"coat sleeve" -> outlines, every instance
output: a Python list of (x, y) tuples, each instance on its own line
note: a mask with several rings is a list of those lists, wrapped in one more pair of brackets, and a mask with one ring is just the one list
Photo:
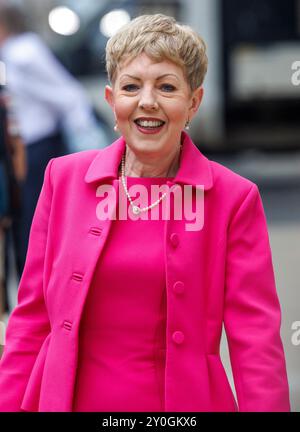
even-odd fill
[(41, 346), (46, 337), (50, 332), (50, 325), (44, 301), (43, 286), (43, 279), (44, 261), (47, 237), (49, 215), (51, 206), (52, 192), (50, 177), (51, 166), (54, 159), (50, 159), (45, 170), (44, 180), (31, 225), (26, 261), (18, 289), (18, 302), (9, 319), (6, 332), (6, 343), (0, 363), (0, 411), (21, 411), (21, 404), (34, 363)]
[(289, 390), (283, 345), (280, 334), (281, 318), (281, 310), (276, 290), (274, 273), (266, 219), (261, 198), (256, 184), (253, 184), (231, 221), (228, 231), (225, 284), (224, 311), (224, 326), (226, 334), (234, 382), (240, 411), (267, 412), (290, 411)]

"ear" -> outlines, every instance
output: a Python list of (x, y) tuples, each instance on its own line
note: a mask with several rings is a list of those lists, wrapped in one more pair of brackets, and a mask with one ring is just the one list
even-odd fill
[(199, 108), (203, 98), (204, 90), (202, 86), (199, 87), (193, 91), (191, 98), (191, 104), (189, 110), (190, 115), (190, 119), (196, 114)]
[(106, 85), (105, 88), (105, 98), (106, 100), (112, 108), (114, 111), (114, 104), (113, 89), (108, 85)]

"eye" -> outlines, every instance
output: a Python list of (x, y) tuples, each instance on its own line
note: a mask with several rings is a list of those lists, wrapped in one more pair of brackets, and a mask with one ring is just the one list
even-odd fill
[(163, 88), (167, 89), (167, 93), (168, 92), (176, 90), (174, 86), (169, 84), (163, 84), (162, 83), (161, 88)]
[(138, 87), (134, 84), (129, 84), (124, 86), (123, 85), (122, 90), (129, 91), (136, 91), (134, 90)]

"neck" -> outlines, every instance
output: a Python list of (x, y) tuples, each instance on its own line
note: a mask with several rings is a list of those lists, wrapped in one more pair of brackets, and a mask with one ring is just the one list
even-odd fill
[(125, 176), (136, 177), (175, 177), (179, 168), (181, 151), (182, 145), (180, 145), (175, 151), (174, 153), (163, 158), (161, 156), (150, 158), (148, 156), (144, 157), (137, 157), (126, 145), (125, 158)]

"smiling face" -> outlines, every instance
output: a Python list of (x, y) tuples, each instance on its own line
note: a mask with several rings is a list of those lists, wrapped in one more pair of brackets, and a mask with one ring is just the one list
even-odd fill
[[(203, 91), (202, 86), (192, 92), (184, 76), (182, 68), (169, 60), (165, 60), (159, 63), (155, 62), (144, 53), (143, 53), (131, 61), (122, 65), (117, 74), (113, 87), (105, 86), (105, 98), (112, 108), (120, 131), (129, 147), (136, 152), (149, 153), (163, 156), (175, 150), (179, 145), (182, 131), (188, 119), (191, 120), (196, 113), (201, 102)], [(154, 119), (164, 122), (163, 126), (153, 131), (138, 125), (134, 120), (143, 118)], [(155, 127), (156, 124), (147, 124)]]

